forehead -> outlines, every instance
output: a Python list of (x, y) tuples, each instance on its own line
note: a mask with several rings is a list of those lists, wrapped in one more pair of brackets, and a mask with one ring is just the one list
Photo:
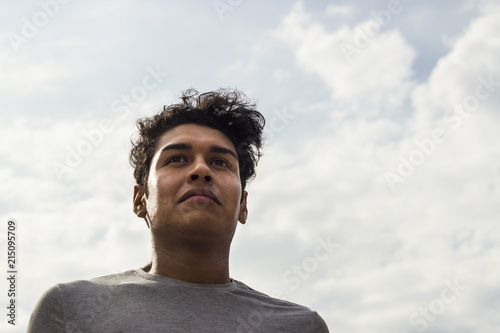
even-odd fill
[(178, 143), (190, 143), (193, 147), (198, 146), (220, 146), (231, 149), (236, 152), (234, 145), (228, 137), (220, 131), (209, 127), (196, 124), (182, 124), (184, 125), (179, 125), (169, 130), (162, 134), (158, 141), (155, 152), (155, 156), (161, 148), (169, 144)]

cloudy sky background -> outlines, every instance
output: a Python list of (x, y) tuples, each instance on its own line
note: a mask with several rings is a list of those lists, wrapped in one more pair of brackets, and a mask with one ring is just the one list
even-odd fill
[[(249, 187), (249, 222), (237, 230), (231, 257), (231, 275), (256, 289), (317, 309), (333, 332), (498, 332), (500, 328), (500, 272), (497, 268), (500, 255), (500, 140), (498, 107), (500, 100), (500, 5), (498, 1), (375, 1), (199, 1), (65, 1), (16, 1), (0, 7), (0, 117), (1, 266), (6, 270), (6, 222), (13, 217), (18, 225), (18, 324), (12, 328), (3, 314), (0, 331), (24, 332), (32, 309), (43, 291), (56, 283), (99, 276), (139, 267), (149, 260), (149, 235), (145, 224), (132, 213), (132, 171), (127, 161), (136, 118), (152, 114), (176, 100), (182, 90), (191, 87), (203, 91), (226, 87), (238, 88), (257, 101), (268, 121), (267, 144), (255, 179)], [(7, 305), (5, 278), (0, 281), (0, 303)], [(329, 253), (318, 245), (332, 243)]]

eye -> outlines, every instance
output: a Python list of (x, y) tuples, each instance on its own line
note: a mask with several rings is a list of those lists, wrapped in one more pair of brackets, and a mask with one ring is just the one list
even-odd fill
[(174, 155), (176, 156), (173, 156), (167, 160), (166, 164), (175, 163), (179, 163), (185, 161), (187, 161), (185, 157), (178, 155)]
[(212, 164), (216, 165), (217, 166), (228, 167), (230, 166), (228, 162), (222, 159), (217, 159), (213, 161), (212, 160)]

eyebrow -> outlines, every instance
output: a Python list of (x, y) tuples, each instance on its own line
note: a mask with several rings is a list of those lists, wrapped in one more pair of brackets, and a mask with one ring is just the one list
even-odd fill
[[(192, 148), (193, 147), (189, 144), (185, 143), (173, 143), (175, 144), (170, 144), (162, 148), (160, 154), (170, 150), (191, 150)], [(228, 154), (232, 156), (237, 160), (238, 160), (238, 156), (237, 155), (233, 150), (220, 146), (218, 146), (214, 145), (210, 147), (210, 152), (215, 153)]]

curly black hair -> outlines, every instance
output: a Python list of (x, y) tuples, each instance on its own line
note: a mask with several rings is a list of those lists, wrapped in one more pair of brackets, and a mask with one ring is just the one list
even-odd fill
[(261, 151), (263, 144), (263, 130), (265, 123), (264, 117), (256, 108), (256, 104), (250, 101), (247, 96), (238, 90), (222, 89), (201, 94), (193, 88), (182, 92), (181, 103), (165, 106), (161, 112), (151, 117), (140, 118), (137, 123), (139, 137), (136, 141), (132, 140), (132, 147), (129, 160), (131, 165), (134, 169), (134, 176), (137, 184), (143, 186), (147, 195), (147, 183), (152, 159), (157, 148), (157, 142), (165, 132), (177, 126), (185, 124), (196, 124), (206, 126), (220, 131), (228, 137), (237, 150), (240, 178), (243, 191), (249, 180), (255, 176), (255, 169), (259, 159), (262, 155)]

